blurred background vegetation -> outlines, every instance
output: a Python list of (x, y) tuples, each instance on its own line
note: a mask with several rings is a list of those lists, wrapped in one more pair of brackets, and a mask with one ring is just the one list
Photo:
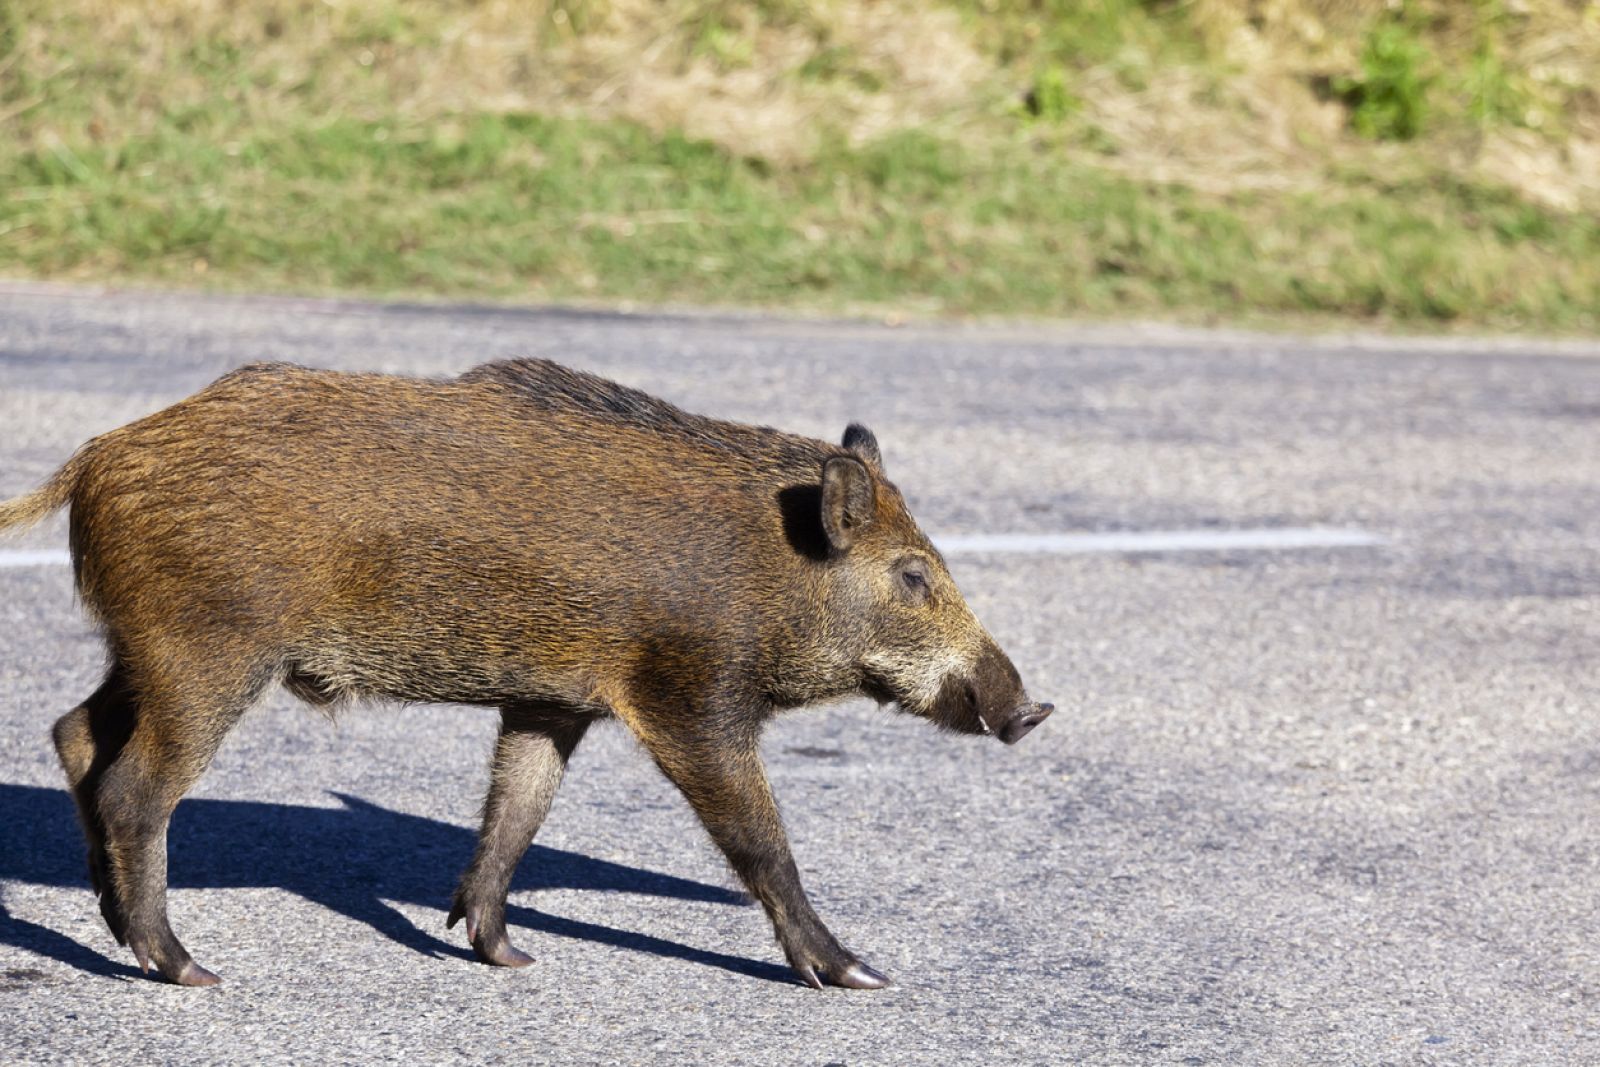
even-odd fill
[(1600, 5), (1577, 0), (560, 0), (0, 0), (0, 275), (259, 290), (336, 291), (526, 300), (746, 305), (897, 314), (1049, 315), (1243, 321), (1360, 319), (1401, 326), (1594, 331), (1600, 314)]

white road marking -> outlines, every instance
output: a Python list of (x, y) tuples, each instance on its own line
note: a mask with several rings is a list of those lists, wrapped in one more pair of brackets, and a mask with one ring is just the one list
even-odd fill
[(0, 550), (0, 568), (19, 568), (45, 566), (60, 566), (70, 564), (70, 556), (65, 550), (51, 549), (41, 550)]
[[(1147, 553), (1203, 551), (1268, 551), (1297, 549), (1381, 547), (1389, 543), (1384, 537), (1354, 528), (1286, 527), (1250, 529), (1214, 529), (1088, 533), (1010, 533), (949, 536), (935, 539), (942, 551), (954, 554), (1035, 554), (1064, 555), (1098, 553)], [(68, 565), (71, 559), (65, 550), (0, 550), (0, 569)]]
[(962, 554), (1035, 554), (1138, 553), (1206, 551), (1264, 551), (1317, 548), (1381, 547), (1389, 542), (1383, 537), (1360, 529), (1321, 527), (1285, 527), (1281, 528), (1132, 531), (1093, 533), (1028, 534), (1024, 533), (964, 535), (934, 539), (941, 551)]

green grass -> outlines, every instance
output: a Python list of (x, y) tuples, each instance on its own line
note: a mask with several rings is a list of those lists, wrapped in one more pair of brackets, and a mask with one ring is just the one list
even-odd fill
[[(1417, 328), (1448, 326), (1570, 332), (1600, 329), (1600, 223), (1592, 211), (1557, 209), (1458, 170), (1405, 142), (1428, 122), (1418, 41), (1381, 23), (1359, 56), (1362, 80), (1344, 86), (1357, 132), (1390, 141), (1317, 174), (1279, 189), (1218, 191), (1130, 178), (1116, 142), (1083, 117), (1083, 72), (1105, 69), (1132, 94), (1170, 65), (1205, 62), (1205, 46), (1179, 31), (1186, 6), (1121, 0), (1023, 5), (961, 2), (962, 22), (1024, 90), (961, 122), (907, 127), (861, 140), (837, 134), (801, 158), (777, 161), (631, 120), (408, 104), (403, 92), (434, 70), (445, 19), (472, 12), (429, 1), (334, 8), (281, 0), (270, 17), (197, 0), (204, 33), (132, 17), (99, 53), (92, 9), (56, 24), (42, 46), (25, 19), (0, 16), (0, 275), (250, 290), (365, 293), (509, 300), (661, 303), (964, 315), (1245, 319), (1351, 318)], [(791, 74), (801, 84), (846, 82), (863, 97), (895, 90), (837, 29), (809, 28), (814, 8), (798, 0), (762, 0), (760, 26), (801, 26), (816, 46)], [(746, 5), (726, 0), (684, 47), (730, 68), (759, 58)], [(1472, 122), (1525, 114), (1525, 89), (1477, 44)], [(602, 6), (567, 5), (560, 27), (601, 24)]]
[(209, 137), (210, 122), (179, 116), (155, 131), (110, 145), (62, 140), (0, 159), (0, 271), (24, 276), (109, 278), (273, 290), (333, 290), (550, 300), (570, 299), (841, 308), (885, 307), (928, 313), (1094, 316), (1224, 314), (1328, 315), (1563, 330), (1593, 329), (1600, 283), (1600, 224), (1590, 217), (1558, 215), (1491, 188), (1436, 177), (1341, 183), (1333, 194), (1205, 196), (1179, 187), (1144, 185), (1024, 141), (977, 156), (951, 141), (907, 131), (857, 149), (837, 145), (804, 169), (780, 170), (677, 135), (656, 136), (632, 124), (485, 114), (427, 127), (349, 119), (246, 132), (231, 142)]

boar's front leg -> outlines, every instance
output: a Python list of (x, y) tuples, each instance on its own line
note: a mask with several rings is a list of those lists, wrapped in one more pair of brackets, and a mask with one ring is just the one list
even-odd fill
[(825, 982), (851, 988), (882, 988), (890, 981), (842, 946), (816, 914), (803, 888), (761, 760), (754, 728), (733, 737), (685, 736), (681, 720), (670, 727), (670, 732), (636, 728), (636, 732), (663, 771), (682, 791), (737, 874), (766, 911), (791, 966), (803, 981), (819, 990)]
[(569, 758), (592, 721), (587, 713), (556, 705), (508, 705), (502, 709), (502, 723), (492, 765), (490, 788), (484, 806), (483, 823), (475, 855), (459, 886), (446, 924), (449, 929), (465, 917), (468, 937), (479, 960), (496, 965), (522, 967), (533, 959), (510, 944), (505, 925), (505, 907), (509, 884), (516, 867), (548, 813)]

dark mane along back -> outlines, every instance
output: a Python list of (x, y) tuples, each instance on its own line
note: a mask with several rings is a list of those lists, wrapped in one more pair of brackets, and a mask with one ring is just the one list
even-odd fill
[(521, 402), (541, 411), (573, 413), (675, 437), (707, 447), (735, 452), (751, 461), (766, 453), (782, 466), (796, 465), (815, 471), (825, 459), (838, 450), (817, 441), (769, 428), (724, 421), (690, 413), (672, 404), (641, 391), (586, 372), (575, 370), (546, 359), (527, 358), (486, 363), (463, 373), (460, 381), (496, 383), (513, 391)]

